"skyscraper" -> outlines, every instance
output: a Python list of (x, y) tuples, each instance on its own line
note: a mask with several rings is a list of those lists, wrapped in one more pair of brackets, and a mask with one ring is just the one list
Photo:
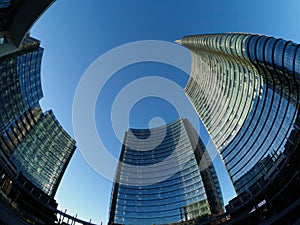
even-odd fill
[(293, 42), (266, 36), (236, 33), (224, 34), (198, 35), (184, 37), (178, 42), (191, 50), (192, 60), (191, 76), (185, 89), (186, 93), (213, 140), (222, 157), (238, 193), (248, 190), (251, 194), (251, 186), (261, 180), (269, 180), (274, 172), (279, 170), (286, 164), (288, 152), (294, 151), (299, 142), (292, 137), (299, 131), (299, 123), (297, 117), (299, 106), (299, 95), (300, 53), (299, 46)]
[(0, 108), (1, 115), (0, 120), (0, 132), (7, 128), (8, 128), (11, 123), (21, 116), (24, 112), (33, 107), (37, 107), (39, 105), (39, 101), (43, 96), (41, 84), (41, 78), (40, 74), (41, 68), (41, 62), (43, 53), (43, 49), (39, 47), (40, 41), (30, 37), (27, 37), (20, 50), (12, 54), (0, 58), (0, 70), (1, 76), (0, 85), (1, 91), (0, 98), (2, 105)]
[[(57, 210), (57, 204), (54, 197), (61, 179), (75, 149), (75, 142), (61, 126), (51, 111), (43, 112), (38, 101), (43, 97), (40, 77), (43, 49), (39, 47), (41, 42), (29, 36), (29, 29), (41, 15), (55, 0), (1, 0), (0, 5), (0, 130), (0, 224), (55, 224), (62, 223), (67, 216), (67, 221), (72, 223), (91, 224)], [(60, 215), (58, 222), (56, 215)]]
[(148, 129), (131, 129), (126, 132), (120, 157), (120, 163), (118, 167), (112, 192), (109, 222), (120, 224), (167, 224), (173, 222), (184, 221), (219, 214), (223, 212), (223, 205), (221, 192), (216, 173), (203, 144), (189, 122), (185, 119), (179, 119), (164, 126)]
[[(56, 119), (52, 111), (42, 112), (40, 108), (37, 108), (32, 128), (26, 130), (26, 121), (28, 124), (33, 121), (27, 119), (26, 116), (22, 116), (20, 121), (17, 121), (13, 129), (13, 135), (10, 135), (10, 141), (18, 140), (11, 152), (10, 158), (16, 167), (18, 171), (39, 188), (50, 196), (54, 197), (60, 181), (68, 163), (75, 149), (75, 142), (60, 125)], [(25, 135), (21, 134), (25, 132), (27, 133)]]
[(70, 159), (75, 149), (75, 142), (65, 131), (60, 125), (51, 110), (43, 114), (38, 101), (43, 97), (40, 74), (43, 49), (39, 47), (40, 42), (28, 36), (19, 48), (19, 50), (0, 58), (0, 88), (1, 92), (0, 97), (1, 105), (0, 110), (1, 114), (0, 127), (0, 142), (1, 150), (11, 161), (18, 172), (24, 176), (38, 188), (50, 196), (54, 197), (59, 183)]

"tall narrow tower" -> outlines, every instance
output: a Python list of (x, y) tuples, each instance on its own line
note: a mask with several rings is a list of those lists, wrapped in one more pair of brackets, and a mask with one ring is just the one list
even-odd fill
[[(191, 76), (185, 89), (186, 93), (213, 140), (223, 159), (238, 193), (248, 190), (251, 194), (251, 187), (259, 182), (263, 185), (286, 164), (287, 155), (295, 149), (300, 140), (293, 138), (299, 131), (299, 122), (297, 118), (299, 106), (300, 51), (298, 45), (290, 41), (259, 35), (231, 33), (227, 34), (197, 35), (184, 37), (178, 42), (190, 49), (192, 57), (192, 63)], [(252, 194), (256, 192), (253, 187)]]

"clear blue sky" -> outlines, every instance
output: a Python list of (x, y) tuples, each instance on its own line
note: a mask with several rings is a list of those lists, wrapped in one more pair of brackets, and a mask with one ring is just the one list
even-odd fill
[[(123, 1), (85, 0), (87, 1), (57, 0), (32, 28), (31, 35), (41, 40), (45, 49), (42, 68), (42, 81), (44, 98), (41, 102), (44, 110), (52, 108), (56, 116), (65, 129), (74, 137), (72, 125), (72, 107), (74, 94), (79, 81), (86, 70), (92, 62), (109, 50), (125, 43), (142, 40), (160, 40), (172, 42), (186, 35), (206, 33), (227, 32), (244, 32), (264, 34), (300, 42), (299, 24), (300, 18), (299, 10), (300, 4), (298, 0), (278, 1), (280, 0), (261, 1), (257, 0), (247, 1), (236, 0), (186, 1), (169, 0), (153, 1), (129, 0)], [(75, 215), (78, 212), (78, 217), (98, 223), (107, 222), (111, 187), (111, 182), (103, 178), (90, 168), (81, 155), (78, 149), (74, 155), (64, 176), (56, 196), (60, 209), (68, 209), (68, 213)], [(184, 73), (169, 66), (153, 63), (143, 63), (127, 67), (115, 74), (108, 84), (98, 100), (96, 110), (96, 119), (98, 131), (105, 137), (105, 144), (112, 154), (117, 156), (120, 151), (120, 142), (113, 134), (110, 122), (110, 115), (111, 105), (117, 93), (125, 86), (134, 80), (144, 76), (161, 76), (171, 80), (184, 87), (188, 79)], [(152, 97), (143, 99), (132, 108), (129, 119), (129, 126), (146, 128), (153, 117), (162, 117), (167, 123), (177, 118), (178, 114), (172, 105), (162, 99)], [(220, 159), (216, 158), (215, 162), (222, 187), (225, 204), (234, 196), (234, 192)], [(201, 132), (202, 139), (207, 140), (207, 134)], [(187, 49), (184, 56), (189, 60), (189, 54)]]

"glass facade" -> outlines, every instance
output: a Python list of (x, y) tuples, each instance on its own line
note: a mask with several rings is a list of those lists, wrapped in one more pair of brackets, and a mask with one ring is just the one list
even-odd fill
[[(186, 93), (213, 140), (223, 159), (238, 193), (246, 191), (261, 178), (267, 179), (274, 170), (274, 165), (278, 169), (286, 151), (291, 151), (285, 147), (291, 142), (290, 138), (292, 130), (298, 130), (300, 125), (296, 124), (296, 116), (298, 112), (300, 61), (299, 45), (288, 41), (260, 35), (232, 33), (228, 34), (217, 34), (188, 36), (181, 39), (181, 43), (192, 51), (192, 67), (190, 79), (185, 89)], [(288, 148), (294, 148), (298, 144), (293, 142)]]
[[(167, 224), (173, 222), (184, 221), (208, 215), (222, 213), (223, 209), (220, 188), (214, 169), (212, 165), (202, 171), (199, 170), (199, 163), (204, 154), (205, 150), (204, 146), (188, 121), (184, 119), (179, 119), (165, 126), (150, 129), (131, 129), (126, 133), (120, 158), (120, 163), (117, 170), (114, 186), (112, 193), (110, 216), (109, 223), (128, 224)], [(212, 182), (202, 180), (204, 175), (210, 176)], [(218, 204), (210, 205), (213, 202)]]
[[(38, 101), (43, 97), (40, 74), (43, 49), (39, 47), (41, 42), (29, 36), (30, 30), (33, 24), (55, 0), (32, 1), (28, 0), (0, 0), (0, 209), (0, 224), (51, 224), (64, 223), (62, 217), (57, 216), (63, 214), (57, 211), (57, 204), (54, 198), (57, 188), (70, 159), (75, 149), (75, 142), (63, 129), (53, 115), (52, 111), (42, 112)], [(63, 213), (71, 223), (79, 222), (88, 223)]]
[(26, 43), (29, 43), (30, 48), (8, 56), (0, 58), (0, 91), (1, 89), (0, 98), (1, 104), (0, 111), (1, 115), (0, 122), (0, 132), (8, 128), (11, 123), (17, 119), (27, 110), (31, 107), (38, 106), (38, 102), (43, 96), (41, 85), (40, 70), (41, 72), (41, 61), (43, 53), (43, 49), (38, 47), (40, 43), (29, 37)]
[(1, 104), (0, 111), (1, 115), (0, 122), (0, 149), (12, 163), (18, 173), (25, 177), (38, 188), (50, 196), (54, 197), (60, 181), (68, 163), (75, 149), (75, 142), (60, 125), (51, 111), (42, 112), (38, 101), (43, 97), (40, 74), (43, 49), (39, 47), (40, 42), (32, 38), (28, 37), (18, 51), (14, 53), (0, 58), (0, 100)]
[[(63, 129), (57, 121), (51, 110), (47, 112), (39, 114), (36, 123), (22, 139), (20, 143), (13, 151), (11, 155), (11, 159), (19, 172), (20, 172), (35, 185), (46, 193), (52, 195), (55, 193), (61, 174), (70, 158), (75, 148), (75, 142)], [(22, 127), (18, 124), (16, 128), (19, 132), (23, 131)], [(17, 134), (16, 130), (14, 133)]]

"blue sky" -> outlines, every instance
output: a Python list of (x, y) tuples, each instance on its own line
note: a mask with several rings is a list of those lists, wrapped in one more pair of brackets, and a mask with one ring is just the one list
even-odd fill
[[(83, 74), (93, 61), (108, 51), (120, 45), (135, 41), (146, 40), (161, 40), (171, 42), (186, 35), (207, 33), (234, 32), (240, 32), (259, 33), (287, 39), (299, 43), (300, 39), (298, 24), (300, 20), (299, 7), (300, 3), (296, 0), (284, 1), (275, 0), (271, 1), (239, 1), (231, 0), (227, 1), (217, 0), (206, 1), (194, 0), (179, 1), (175, 0), (145, 1), (138, 0), (116, 1), (86, 0), (88, 1), (57, 0), (32, 28), (31, 35), (42, 41), (42, 45), (45, 49), (42, 67), (42, 81), (44, 97), (41, 103), (44, 110), (52, 108), (56, 116), (65, 129), (74, 137), (72, 123), (72, 105), (76, 88)], [(64, 176), (56, 196), (60, 209), (68, 209), (68, 213), (75, 215), (78, 212), (78, 217), (98, 223), (107, 221), (111, 188), (111, 182), (103, 178), (90, 168), (81, 155), (78, 149), (74, 155)], [(116, 73), (109, 81), (99, 96), (96, 107), (96, 122), (98, 131), (105, 141), (105, 145), (113, 155), (118, 156), (120, 149), (120, 141), (114, 135), (110, 122), (111, 105), (116, 95), (126, 85), (141, 77), (150, 76), (160, 76), (171, 80), (184, 88), (188, 78), (185, 73), (169, 66), (157, 63), (139, 63), (124, 68)], [(172, 104), (163, 99), (153, 97), (141, 100), (132, 108), (128, 119), (130, 126), (144, 128), (148, 127), (152, 117), (162, 117), (166, 123), (178, 118), (178, 113)], [(234, 196), (234, 192), (220, 159), (216, 159), (215, 163), (218, 171), (225, 202)], [(189, 61), (189, 52), (184, 49), (182, 57)], [(200, 135), (206, 142), (207, 136), (201, 127)]]

